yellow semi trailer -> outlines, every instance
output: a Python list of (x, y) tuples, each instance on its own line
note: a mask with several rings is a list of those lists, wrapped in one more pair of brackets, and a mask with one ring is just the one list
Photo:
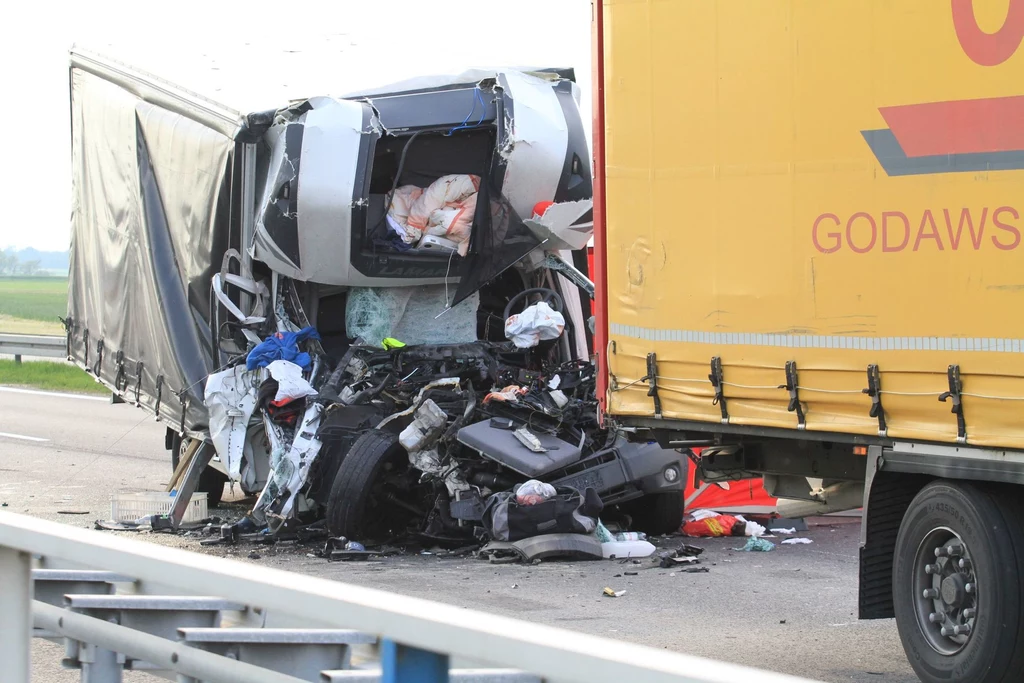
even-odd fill
[[(807, 501), (807, 510), (864, 507), (860, 597), (861, 618), (895, 617), (908, 657), (923, 682), (1008, 683), (1024, 679), (1024, 251), (1024, 0), (607, 0), (595, 4), (595, 262), (601, 397), (606, 418), (680, 448), (703, 447), (697, 475), (711, 481), (762, 475), (774, 495)], [(824, 480), (811, 492), (806, 476)]]

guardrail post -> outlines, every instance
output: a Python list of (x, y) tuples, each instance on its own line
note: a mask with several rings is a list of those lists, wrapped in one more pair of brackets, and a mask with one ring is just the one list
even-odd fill
[(12, 683), (30, 683), (30, 642), (32, 635), (32, 587), (30, 554), (0, 546), (0, 663), (4, 669), (3, 679)]
[(449, 683), (449, 656), (407, 646), (385, 639), (381, 644), (382, 683)]
[(14, 362), (19, 365), (22, 361), (22, 356), (19, 354), (15, 354), (14, 357)]

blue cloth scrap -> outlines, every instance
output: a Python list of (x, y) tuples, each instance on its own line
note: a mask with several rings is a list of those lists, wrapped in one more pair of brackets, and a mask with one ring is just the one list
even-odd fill
[(311, 359), (308, 353), (300, 352), (298, 348), (299, 343), (308, 339), (320, 339), (315, 327), (310, 326), (296, 332), (275, 333), (252, 349), (247, 356), (246, 366), (249, 371), (266, 366), (276, 360), (286, 360), (294, 363), (304, 369), (308, 369), (311, 363)]

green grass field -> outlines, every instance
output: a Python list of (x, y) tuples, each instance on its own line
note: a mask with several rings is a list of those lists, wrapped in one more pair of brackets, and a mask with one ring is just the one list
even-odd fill
[(0, 384), (4, 385), (25, 386), (47, 390), (84, 393), (109, 394), (110, 390), (98, 383), (89, 375), (77, 367), (66, 363), (39, 361), (26, 361), (18, 364), (12, 360), (0, 359)]
[(63, 334), (63, 329), (57, 317), (66, 315), (67, 307), (67, 279), (62, 277), (0, 277), (0, 332), (30, 334)]

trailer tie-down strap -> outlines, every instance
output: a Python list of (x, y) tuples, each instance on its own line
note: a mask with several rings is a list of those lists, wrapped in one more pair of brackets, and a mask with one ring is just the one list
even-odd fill
[(83, 331), (83, 347), (84, 349), (83, 364), (88, 372), (89, 366), (89, 331), (87, 327)]
[(939, 396), (939, 401), (944, 402), (952, 398), (952, 405), (951, 412), (957, 416), (957, 426), (958, 432), (957, 441), (960, 443), (966, 443), (967, 439), (966, 432), (966, 424), (963, 410), (962, 397), (962, 383), (959, 365), (950, 365), (947, 370), (947, 374), (949, 386), (949, 391), (945, 392)]
[(798, 383), (797, 366), (795, 361), (787, 361), (785, 368), (786, 378), (786, 384), (780, 387), (788, 390), (790, 398), (787, 410), (796, 413), (798, 422), (798, 429), (802, 430), (806, 428), (806, 422), (805, 417), (798, 393)]
[(161, 374), (157, 377), (155, 385), (155, 417), (156, 421), (161, 421), (160, 407), (161, 409), (162, 392), (164, 381), (164, 375)]
[(884, 408), (881, 401), (881, 385), (879, 367), (875, 364), (869, 364), (867, 368), (868, 387), (861, 391), (871, 397), (872, 403), (869, 413), (870, 417), (878, 419), (878, 434), (883, 437), (887, 435), (887, 426)]
[(97, 343), (96, 348), (97, 356), (95, 364), (93, 367), (93, 373), (98, 379), (101, 375), (101, 370), (105, 344), (104, 340), (100, 339)]
[(179, 434), (184, 435), (185, 431), (186, 411), (187, 413), (188, 401), (187, 388), (185, 388), (178, 395), (180, 403), (181, 413)]
[(136, 373), (135, 398), (134, 402), (136, 406), (141, 406), (140, 398), (143, 370), (144, 366), (143, 361), (139, 360), (136, 364)]
[(70, 315), (65, 318), (58, 318), (65, 328), (66, 342), (66, 355), (70, 361), (72, 357), (73, 334), (75, 326), (73, 318)]
[(658, 388), (657, 380), (658, 374), (656, 353), (651, 352), (647, 356), (647, 377), (643, 379), (647, 381), (649, 387), (647, 395), (653, 398), (655, 418), (662, 418), (662, 408)]
[(714, 389), (715, 395), (712, 403), (719, 406), (721, 411), (721, 421), (724, 425), (729, 423), (729, 416), (724, 395), (724, 376), (721, 358), (716, 356), (711, 359), (711, 373), (708, 377)]
[(115, 389), (119, 392), (123, 392), (127, 387), (127, 380), (125, 368), (124, 355), (123, 350), (119, 350), (115, 356), (116, 370), (114, 385)]

